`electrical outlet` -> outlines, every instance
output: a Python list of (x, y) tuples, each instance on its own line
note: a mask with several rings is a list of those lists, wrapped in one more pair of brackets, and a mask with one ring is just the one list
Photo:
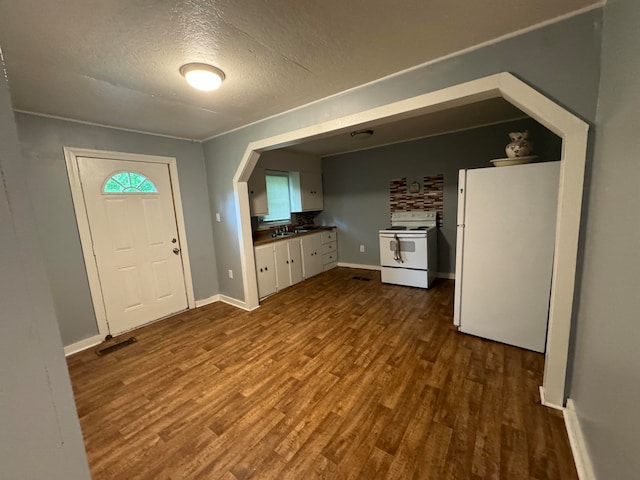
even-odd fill
[(230, 279), (231, 279), (235, 278), (233, 276), (233, 270), (229, 269), (228, 271), (228, 275)]
[(221, 218), (220, 213), (216, 213), (215, 216), (216, 222), (221, 222)]
[(365, 245), (360, 245), (359, 250), (362, 253), (366, 252), (365, 251)]

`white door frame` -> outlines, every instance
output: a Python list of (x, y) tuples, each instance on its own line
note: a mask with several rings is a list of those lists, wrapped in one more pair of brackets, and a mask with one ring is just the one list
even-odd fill
[(168, 157), (107, 151), (70, 147), (64, 147), (64, 152), (74, 208), (88, 279), (99, 335), (104, 338), (109, 332), (106, 313), (96, 260), (93, 253), (90, 227), (81, 184), (77, 158), (82, 157), (162, 164), (168, 165), (169, 174), (171, 183), (175, 217), (179, 236), (186, 293), (187, 297), (188, 308), (195, 308), (195, 301), (181, 197), (180, 193), (176, 159), (172, 157)]
[(541, 389), (542, 402), (548, 406), (562, 409), (565, 401), (565, 389), (570, 340), (585, 166), (589, 125), (536, 90), (509, 73), (499, 73), (493, 75), (385, 105), (351, 115), (252, 142), (248, 146), (233, 179), (246, 309), (253, 309), (259, 306), (253, 248), (247, 183), (261, 152), (334, 135), (339, 132), (347, 133), (357, 127), (361, 128), (374, 122), (381, 123), (443, 110), (501, 96), (562, 138), (561, 164), (550, 309), (543, 385)]

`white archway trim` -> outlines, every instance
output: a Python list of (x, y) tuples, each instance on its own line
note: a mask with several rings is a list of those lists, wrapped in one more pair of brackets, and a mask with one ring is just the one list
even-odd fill
[[(183, 260), (183, 268), (188, 308), (196, 307), (184, 218), (178, 178), (177, 163), (175, 157), (169, 157), (128, 153), (69, 147), (64, 147), (64, 152), (74, 208), (87, 273), (91, 296), (97, 323), (100, 340), (104, 339), (109, 332), (105, 308), (97, 266), (93, 253), (90, 228), (81, 185), (77, 157), (84, 157), (164, 164), (168, 166), (171, 181), (175, 214)], [(69, 351), (79, 351), (90, 346), (97, 338), (93, 337), (73, 345)]]
[(563, 139), (557, 221), (548, 334), (543, 386), (541, 390), (544, 404), (563, 409), (573, 302), (588, 131), (588, 124), (569, 112), (509, 73), (500, 73), (368, 110), (257, 141), (249, 144), (233, 179), (246, 308), (253, 309), (259, 306), (252, 237), (247, 182), (262, 151), (284, 147), (308, 140), (321, 138), (360, 125), (374, 122), (381, 123), (464, 105), (491, 98), (502, 97), (519, 108)]

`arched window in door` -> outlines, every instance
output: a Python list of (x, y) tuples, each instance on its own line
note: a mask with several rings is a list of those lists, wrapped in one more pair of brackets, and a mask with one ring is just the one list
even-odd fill
[(142, 174), (134, 172), (121, 171), (114, 174), (105, 181), (103, 188), (103, 194), (136, 193), (158, 193), (157, 188), (151, 180)]

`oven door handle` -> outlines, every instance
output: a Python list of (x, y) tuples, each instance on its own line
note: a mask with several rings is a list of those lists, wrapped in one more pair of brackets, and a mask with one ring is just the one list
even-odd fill
[(400, 240), (397, 234), (395, 234), (394, 237), (395, 242), (394, 255), (394, 260), (400, 263), (404, 263), (403, 259), (402, 258), (401, 251)]

